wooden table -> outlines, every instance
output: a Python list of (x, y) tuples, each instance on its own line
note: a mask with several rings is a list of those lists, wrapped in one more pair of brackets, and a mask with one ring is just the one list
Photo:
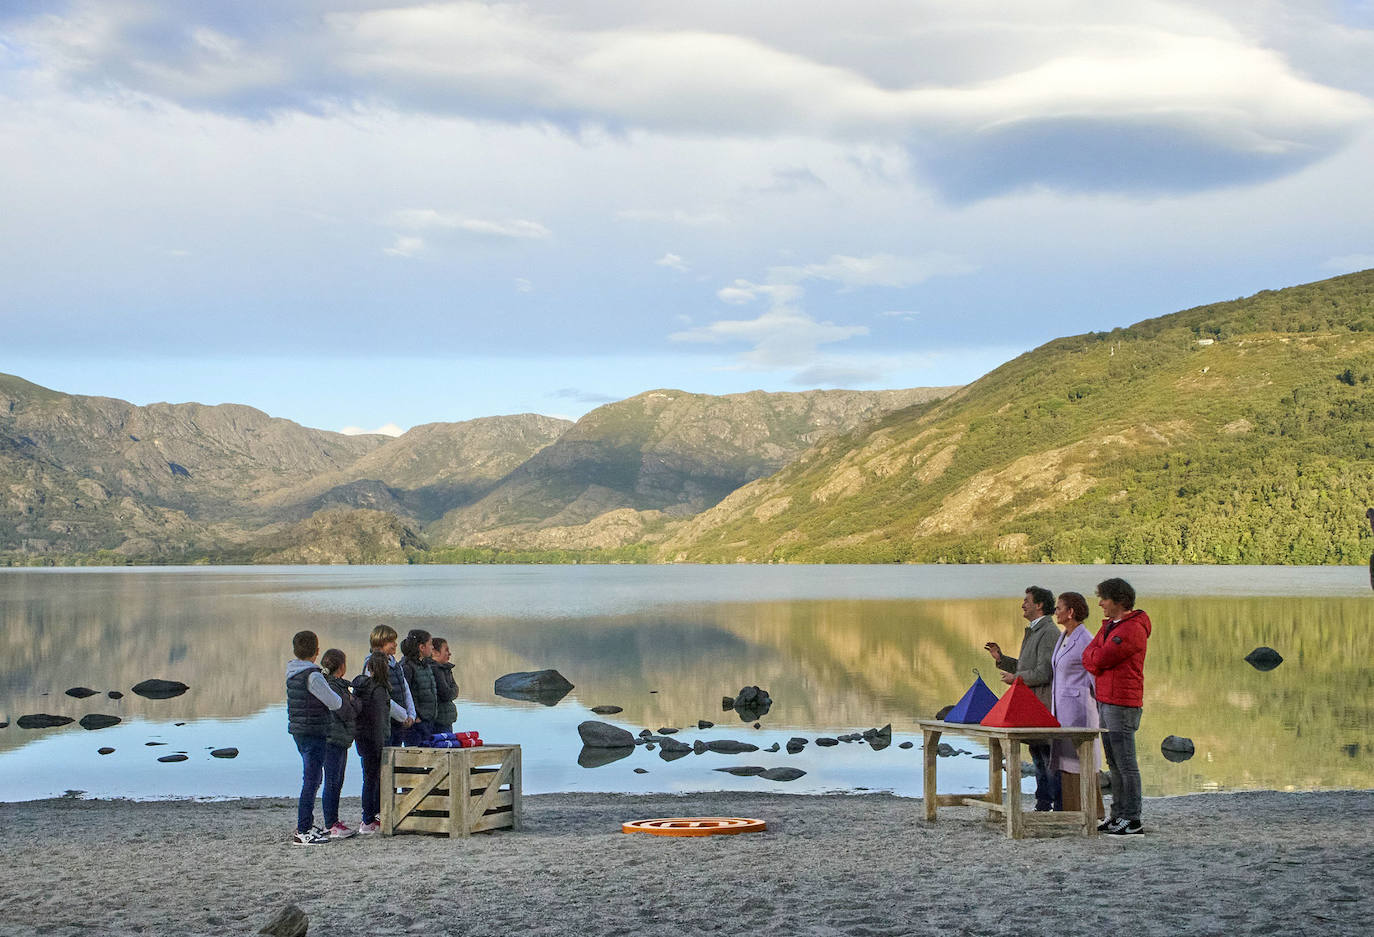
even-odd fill
[[(1038, 728), (1007, 728), (919, 719), (924, 741), (924, 795), (926, 819), (934, 822), (938, 806), (970, 806), (987, 808), (989, 820), (1005, 820), (1005, 831), (1010, 838), (1023, 838), (1030, 827), (1073, 827), (1083, 835), (1094, 835), (1100, 818), (1097, 812), (1097, 776), (1094, 744), (1104, 730), (1084, 727)], [(1068, 739), (1075, 745), (1080, 763), (1080, 795), (1081, 811), (1023, 812), (1020, 773), (1022, 743)], [(986, 795), (941, 795), (937, 793), (937, 748), (944, 732), (986, 740), (989, 750), (989, 789)], [(1007, 774), (1005, 804), (1003, 798), (1003, 758)]]

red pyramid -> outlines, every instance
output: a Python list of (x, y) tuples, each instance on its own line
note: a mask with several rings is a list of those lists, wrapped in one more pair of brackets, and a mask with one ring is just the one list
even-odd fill
[(981, 725), (995, 727), (1060, 727), (1060, 723), (1021, 678), (1017, 676), (1008, 690), (991, 710), (981, 721)]

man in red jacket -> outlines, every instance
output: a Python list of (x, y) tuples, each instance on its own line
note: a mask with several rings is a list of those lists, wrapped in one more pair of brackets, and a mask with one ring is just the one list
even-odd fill
[(1105, 616), (1102, 627), (1081, 655), (1084, 668), (1096, 678), (1095, 687), (1102, 727), (1107, 730), (1105, 750), (1110, 771), (1112, 791), (1111, 815), (1098, 827), (1099, 831), (1115, 835), (1143, 834), (1141, 780), (1136, 751), (1135, 734), (1139, 727), (1143, 702), (1143, 666), (1152, 625), (1145, 612), (1134, 608), (1136, 592), (1124, 579), (1112, 578), (1100, 583), (1097, 588), (1100, 606)]

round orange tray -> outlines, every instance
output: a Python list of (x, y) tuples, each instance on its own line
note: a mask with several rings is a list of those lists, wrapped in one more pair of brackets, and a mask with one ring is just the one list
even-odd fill
[(756, 819), (732, 817), (697, 817), (693, 818), (661, 818), (632, 821), (622, 824), (622, 832), (627, 833), (639, 832), (662, 836), (691, 837), (734, 834), (766, 831), (765, 821)]

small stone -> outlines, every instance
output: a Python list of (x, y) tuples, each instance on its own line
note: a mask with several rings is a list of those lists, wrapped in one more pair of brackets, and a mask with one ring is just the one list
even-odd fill
[(943, 707), (937, 711), (934, 718), (938, 721), (943, 721), (950, 711), (951, 712), (954, 708), (954, 703)]
[(164, 741), (149, 741), (144, 743), (146, 747), (161, 746), (167, 745), (168, 743)]
[(808, 742), (806, 738), (795, 737), (788, 740), (786, 744), (786, 749), (789, 754), (796, 754), (803, 750)]
[(669, 735), (677, 733), (681, 730), (678, 728), (667, 727), (669, 728), (661, 728), (657, 731), (659, 735)]
[(611, 715), (623, 712), (623, 708), (615, 705), (599, 705), (591, 708), (590, 711), (596, 714), (603, 715)]
[(722, 697), (722, 711), (731, 711), (734, 707), (734, 697), (727, 697)]
[(713, 769), (717, 771), (742, 777), (761, 775), (765, 772), (765, 768), (761, 766), (732, 766)]
[(84, 699), (98, 694), (98, 691), (83, 686), (70, 688), (65, 691), (66, 695), (79, 699)]
[(149, 699), (161, 700), (177, 697), (189, 691), (189, 686), (181, 682), (162, 679), (148, 679), (136, 684), (132, 689), (134, 693)]
[(67, 725), (75, 721), (70, 717), (41, 713), (20, 716), (16, 723), (20, 729), (32, 729), (53, 728)]
[(1192, 739), (1170, 735), (1161, 742), (1161, 752), (1165, 758), (1171, 762), (1177, 763), (1189, 760), (1195, 753), (1195, 747)]
[(654, 733), (650, 730), (646, 728), (642, 730), (638, 733), (639, 737), (644, 738), (650, 738)]
[(98, 754), (103, 755), (113, 754), (116, 750), (115, 748), (106, 746), (98, 749)]
[(940, 742), (937, 748), (937, 755), (940, 757), (952, 757), (957, 755), (958, 751), (946, 742)]
[(829, 737), (819, 737), (815, 740), (815, 744), (822, 747), (833, 747), (838, 745), (839, 743), (838, 739)]
[(914, 747), (914, 743), (911, 741), (904, 741), (898, 745), (899, 748), (904, 749), (910, 749)]
[(727, 739), (723, 740), (713, 740), (706, 743), (706, 748), (713, 752), (725, 754), (734, 754), (758, 751), (758, 746), (733, 740)]
[(228, 747), (211, 750), (212, 757), (223, 759), (232, 759), (237, 757), (239, 753), (238, 749), (234, 747)]
[(115, 690), (111, 690), (106, 694), (109, 699), (114, 700), (119, 700), (123, 698), (124, 694), (123, 692)]
[(187, 724), (184, 722), (177, 722), (173, 725), (177, 727), (185, 726)]
[(257, 932), (261, 934), (266, 934), (272, 937), (305, 937), (308, 927), (308, 918), (304, 911), (294, 904), (287, 904)]
[(188, 760), (187, 754), (175, 753), (159, 757), (157, 760), (163, 763), (169, 763), (180, 762)]
[(645, 739), (644, 746), (645, 750), (651, 752), (656, 750), (657, 746), (650, 740)]
[(781, 746), (778, 742), (774, 742), (773, 744), (764, 749), (764, 751), (774, 753), (779, 751)]
[(1251, 651), (1244, 659), (1248, 663), (1257, 670), (1264, 672), (1272, 671), (1283, 662), (1284, 658), (1275, 650), (1266, 646), (1260, 646)]
[(793, 767), (776, 767), (765, 771), (759, 776), (767, 780), (782, 782), (792, 781), (804, 776), (806, 772), (800, 769)]
[(96, 730), (111, 727), (122, 722), (121, 718), (117, 716), (96, 713), (84, 716), (79, 722), (82, 728), (88, 730)]
[(761, 729), (761, 723), (757, 722), (754, 722), (752, 727), (755, 729)]
[(692, 746), (693, 752), (699, 755), (705, 753), (708, 749), (706, 743), (703, 741), (698, 739), (693, 741)]
[(649, 773), (648, 770), (642, 767), (637, 767), (633, 769), (633, 773), (640, 774), (645, 774)]
[(579, 724), (578, 731), (584, 746), (594, 748), (632, 748), (635, 743), (635, 738), (628, 730), (602, 722), (589, 720)]
[(709, 729), (714, 727), (715, 723), (705, 720), (698, 720), (697, 726), (699, 730), (704, 730)]
[(657, 742), (660, 748), (666, 751), (680, 752), (685, 753), (691, 751), (691, 746), (679, 740), (669, 737), (660, 736), (654, 738), (653, 741)]

